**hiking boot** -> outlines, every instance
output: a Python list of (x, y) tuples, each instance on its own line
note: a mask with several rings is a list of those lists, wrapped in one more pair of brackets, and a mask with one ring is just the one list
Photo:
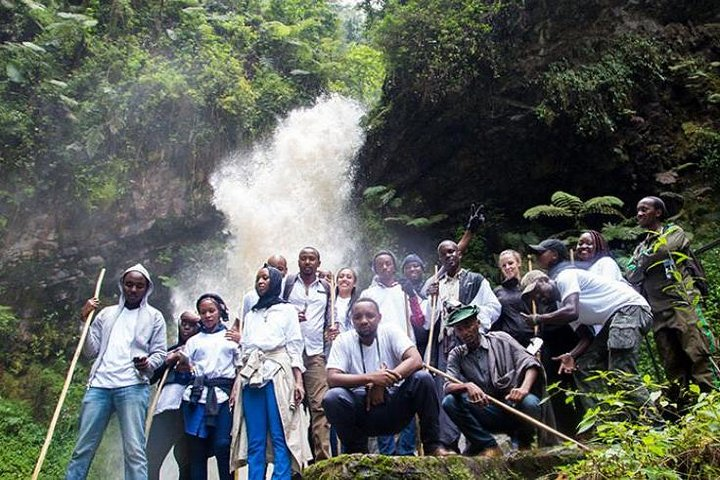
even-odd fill
[(482, 451), (478, 456), (486, 458), (494, 458), (503, 457), (504, 455), (503, 451), (497, 446), (493, 446), (495, 447), (490, 447)]
[(426, 452), (426, 456), (433, 456), (444, 457), (449, 456), (456, 455), (456, 452), (453, 451), (448, 449), (443, 446), (439, 446), (428, 452)]

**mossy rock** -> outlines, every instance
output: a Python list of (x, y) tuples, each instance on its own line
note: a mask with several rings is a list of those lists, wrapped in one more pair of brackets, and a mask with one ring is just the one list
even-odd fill
[(467, 480), (478, 478), (493, 479), (523, 479), (538, 478), (555, 472), (559, 466), (575, 462), (583, 455), (578, 449), (561, 447), (563, 448), (542, 449), (518, 453), (501, 458), (466, 457), (460, 455), (448, 457), (394, 457), (374, 454), (370, 455), (359, 454), (343, 455), (312, 465), (303, 472), (303, 478), (309, 480), (375, 479), (389, 480), (393, 479), (414, 480), (440, 479)]

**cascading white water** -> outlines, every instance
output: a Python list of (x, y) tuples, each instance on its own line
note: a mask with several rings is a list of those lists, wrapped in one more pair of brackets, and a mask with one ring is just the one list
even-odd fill
[[(245, 152), (237, 152), (224, 159), (211, 179), (215, 205), (225, 216), (231, 241), (227, 247), (225, 257), (180, 280), (180, 285), (173, 290), (174, 319), (184, 309), (194, 309), (194, 300), (205, 291), (218, 292), (233, 310), (237, 311), (245, 292), (253, 286), (256, 271), (270, 255), (281, 254), (287, 258), (290, 272), (297, 272), (297, 255), (304, 246), (313, 246), (321, 252), (321, 268), (335, 271), (345, 265), (357, 267), (356, 226), (352, 208), (349, 204), (354, 170), (352, 162), (365, 137), (359, 122), (365, 111), (357, 102), (335, 95), (318, 99), (314, 106), (295, 110), (279, 123), (268, 140)], [(161, 478), (176, 477), (176, 467), (170, 455), (163, 466)], [(214, 458), (209, 462), (210, 478), (216, 478)]]
[(218, 292), (233, 310), (239, 306), (244, 293), (253, 286), (255, 272), (270, 255), (281, 254), (287, 258), (290, 272), (297, 271), (297, 254), (305, 246), (315, 246), (321, 253), (322, 269), (336, 270), (345, 265), (357, 266), (353, 260), (356, 249), (355, 220), (349, 202), (353, 180), (353, 158), (365, 139), (360, 123), (364, 110), (358, 103), (336, 94), (318, 99), (314, 106), (295, 110), (280, 122), (269, 139), (246, 152), (236, 152), (225, 159), (211, 179), (216, 207), (225, 215), (231, 239), (223, 264), (204, 269), (199, 276), (184, 280), (172, 293), (176, 312), (193, 306), (195, 298), (205, 291)]

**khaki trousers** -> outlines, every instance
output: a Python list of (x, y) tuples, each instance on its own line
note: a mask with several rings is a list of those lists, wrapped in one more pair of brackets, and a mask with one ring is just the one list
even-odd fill
[(331, 457), (329, 437), (330, 426), (326, 418), (322, 403), (324, 397), (328, 389), (325, 357), (321, 354), (309, 356), (303, 354), (303, 359), (306, 370), (303, 374), (303, 380), (306, 398), (310, 407), (312, 447), (315, 461), (327, 459)]

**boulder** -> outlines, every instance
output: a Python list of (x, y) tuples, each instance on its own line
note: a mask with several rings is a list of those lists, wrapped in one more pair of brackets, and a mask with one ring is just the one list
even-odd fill
[(342, 455), (312, 465), (303, 472), (303, 478), (309, 480), (379, 479), (386, 480), (422, 480), (433, 479), (462, 480), (479, 478), (492, 479), (528, 479), (539, 478), (557, 471), (560, 466), (575, 462), (582, 457), (582, 453), (578, 448), (562, 447), (555, 447), (514, 453), (501, 458), (466, 457), (460, 455), (448, 457), (429, 457), (389, 456), (373, 454), (360, 454)]

